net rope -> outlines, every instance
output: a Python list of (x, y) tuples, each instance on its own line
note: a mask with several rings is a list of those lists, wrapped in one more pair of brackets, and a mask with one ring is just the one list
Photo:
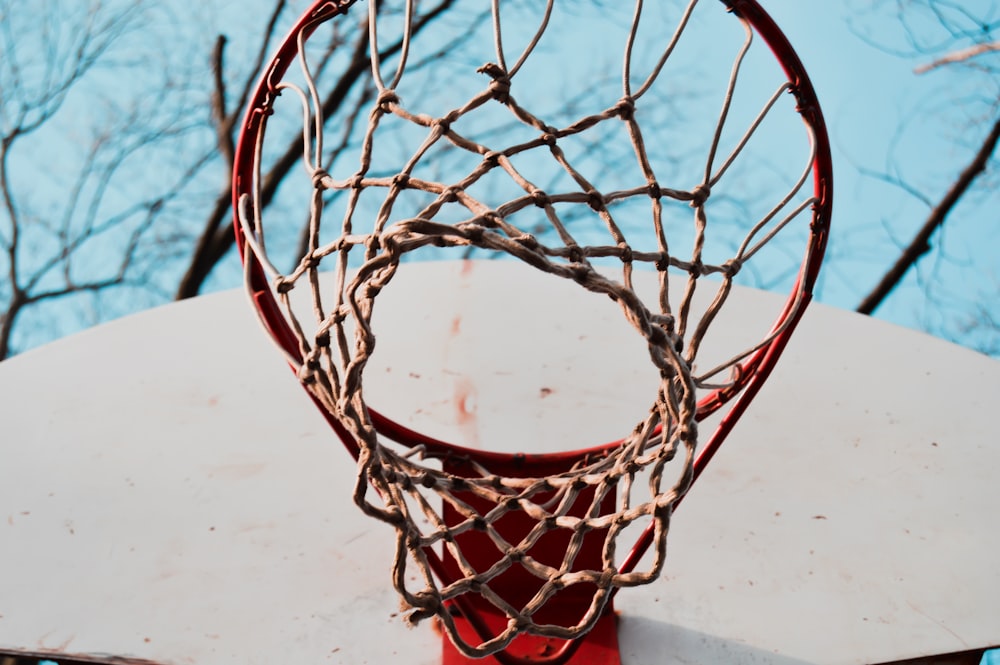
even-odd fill
[[(259, 187), (239, 201), (237, 213), (249, 248), (268, 274), (300, 349), (287, 355), (313, 396), (350, 431), (360, 447), (354, 501), (366, 513), (395, 527), (396, 551), (391, 576), (412, 623), (437, 616), (464, 655), (476, 657), (498, 652), (522, 632), (572, 640), (593, 627), (615, 589), (649, 583), (662, 573), (672, 508), (690, 486), (698, 438), (698, 391), (736, 382), (742, 361), (782, 331), (776, 327), (765, 340), (696, 375), (693, 368), (703, 338), (725, 302), (739, 270), (816, 201), (799, 193), (809, 176), (814, 154), (804, 155), (801, 175), (746, 232), (734, 253), (722, 262), (706, 262), (704, 250), (710, 221), (708, 204), (715, 188), (789, 84), (778, 86), (728, 154), (720, 155), (720, 141), (743, 58), (752, 43), (752, 28), (743, 20), (746, 38), (737, 54), (699, 183), (693, 188), (672, 188), (662, 183), (650, 158), (638, 110), (681, 38), (697, 1), (688, 3), (649, 75), (636, 82), (631, 60), (644, 3), (637, 1), (623, 60), (621, 94), (600, 111), (554, 126), (520, 94), (518, 74), (551, 31), (554, 0), (549, 0), (533, 36), (518, 54), (505, 50), (499, 0), (492, 0), (493, 54), (479, 69), (484, 86), (464, 103), (436, 116), (408, 107), (398, 89), (410, 63), (410, 35), (418, 12), (414, 1), (405, 2), (403, 42), (392, 67), (386, 68), (380, 48), (379, 2), (368, 6), (371, 73), (375, 91), (355, 171), (340, 178), (326, 171), (320, 96), (305, 44), (309, 30), (300, 31), (299, 58), (305, 86), (281, 81), (274, 90), (292, 92), (302, 105), (305, 167), (312, 181), (307, 253), (288, 273), (277, 270), (267, 255)], [(611, 451), (582, 459), (561, 473), (541, 478), (497, 475), (482, 461), (468, 461), (457, 474), (420, 448), (402, 449), (377, 432), (365, 400), (364, 371), (376, 345), (372, 317), (376, 296), (397, 274), (407, 253), (428, 247), (479, 248), (512, 256), (531, 267), (613, 299), (644, 342), (661, 381), (649, 414)], [(563, 142), (615, 122), (625, 130), (639, 176), (629, 187), (605, 191), (567, 156)], [(491, 638), (476, 644), (459, 635), (447, 603), (465, 594), (478, 594), (506, 617), (508, 625)], [(503, 107), (518, 124), (533, 131), (527, 140), (499, 146), (461, 131), (461, 122), (489, 105)], [(390, 171), (377, 161), (380, 128), (389, 119), (402, 120), (425, 133), (419, 148)], [(651, 523), (654, 533), (652, 553), (641, 570), (621, 571), (617, 540), (630, 526)], [(552, 597), (578, 584), (594, 591), (573, 625), (551, 624), (536, 618)], [(664, 220), (667, 199), (689, 205), (694, 240), (687, 256), (676, 255), (668, 241)], [(447, 181), (429, 179), (423, 161), (442, 147), (476, 157), (475, 167)], [(654, 247), (631, 243), (614, 208), (625, 200), (644, 202)], [(568, 176), (568, 186), (552, 191), (537, 184), (517, 167), (518, 158), (538, 153)], [(495, 580), (511, 567), (521, 567), (539, 582), (526, 604), (513, 605)], [(458, 544), (463, 534), (482, 533), (495, 548), (492, 566), (478, 568)], [(565, 211), (584, 207), (600, 221), (606, 241), (580, 240)], [(501, 173), (519, 189), (515, 197), (495, 202), (470, 190)], [(557, 531), (568, 540), (561, 562), (541, 561), (531, 553), (541, 539)], [(650, 269), (658, 274), (657, 302), (645, 303), (633, 286), (633, 272)], [(513, 513), (528, 515), (536, 526), (514, 540), (496, 525)], [(601, 536), (600, 566), (581, 567), (578, 560), (589, 533)], [(692, 315), (693, 297), (703, 277), (712, 275), (714, 296), (697, 318)], [(290, 294), (299, 287), (309, 290), (313, 322), (302, 320)], [(373, 219), (359, 212), (362, 194), (377, 191), (381, 202)], [(326, 201), (334, 192), (347, 200), (342, 213), (331, 222)], [(455, 580), (437, 577), (442, 550), (454, 562)], [(550, 227), (543, 238), (520, 222), (542, 215)], [(416, 210), (404, 206), (405, 192), (424, 192), (428, 201)], [(683, 280), (680, 298), (673, 302), (670, 287), (673, 279)], [(611, 274), (596, 263), (610, 259), (620, 266)], [(262, 137), (254, 157), (259, 171), (263, 150)], [(333, 225), (339, 228), (332, 240), (320, 235)]]

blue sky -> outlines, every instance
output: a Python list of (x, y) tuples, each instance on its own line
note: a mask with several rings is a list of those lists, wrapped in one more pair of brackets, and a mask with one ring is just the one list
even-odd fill
[[(918, 76), (913, 67), (927, 62), (932, 56), (905, 58), (866, 43), (857, 33), (892, 48), (904, 43), (904, 30), (891, 12), (872, 13), (871, 5), (893, 7), (894, 2), (793, 0), (762, 0), (761, 4), (785, 32), (810, 73), (824, 111), (833, 149), (836, 185), (832, 241), (818, 291), (820, 301), (853, 310), (892, 262), (928, 214), (928, 206), (911, 195), (864, 172), (896, 173), (910, 186), (935, 202), (969, 160), (981, 133), (971, 129), (967, 110), (946, 108), (951, 95), (976, 82), (960, 72), (940, 71)], [(899, 324), (958, 338), (961, 318), (978, 301), (991, 310), (1000, 310), (1000, 280), (994, 255), (1000, 233), (989, 221), (990, 205), (1000, 207), (996, 196), (978, 196), (955, 212), (943, 232), (934, 238), (945, 247), (923, 258), (920, 265), (875, 314)], [(989, 0), (970, 0), (962, 5), (987, 17), (995, 10)], [(972, 344), (984, 342), (966, 330), (963, 341)], [(938, 26), (931, 20), (920, 25), (930, 34)], [(957, 310), (949, 320), (941, 312), (952, 306)]]
[[(977, 127), (969, 120), (976, 107), (948, 106), (965, 94), (964, 86), (976, 86), (976, 81), (957, 70), (940, 70), (917, 76), (913, 67), (931, 61), (934, 56), (900, 57), (865, 43), (857, 34), (863, 32), (887, 47), (902, 48), (905, 34), (894, 16), (852, 13), (866, 3), (769, 0), (761, 3), (787, 34), (809, 71), (820, 98), (829, 129), (835, 161), (836, 191), (832, 246), (820, 292), (823, 302), (853, 309), (894, 257), (893, 252), (909, 239), (926, 216), (929, 208), (911, 195), (861, 171), (897, 172), (909, 184), (935, 203), (970, 159), (984, 132), (982, 123)], [(952, 215), (933, 244), (945, 247), (927, 256), (876, 315), (903, 325), (931, 329), (941, 325), (937, 313), (951, 301), (966, 298), (995, 313), (999, 306), (996, 219), (996, 193), (974, 195)], [(972, 0), (961, 5), (985, 18), (997, 19), (995, 3)], [(936, 26), (926, 22), (928, 32)]]
[[(983, 133), (969, 116), (983, 105), (949, 106), (978, 80), (960, 72), (940, 71), (918, 76), (912, 70), (931, 57), (905, 58), (887, 53), (861, 40), (851, 27), (886, 45), (900, 45), (903, 31), (892, 14), (877, 15), (860, 11), (874, 4), (895, 5), (861, 0), (822, 2), (815, 0), (762, 0), (762, 4), (784, 30), (810, 72), (826, 116), (835, 160), (836, 192), (831, 246), (818, 291), (820, 300), (839, 307), (854, 308), (906, 243), (927, 215), (927, 205), (917, 198), (861, 171), (894, 172), (933, 203), (968, 161)], [(956, 211), (934, 244), (945, 248), (928, 255), (876, 315), (907, 326), (927, 329), (974, 345), (990, 338), (963, 329), (964, 319), (977, 305), (1000, 317), (1000, 280), (995, 255), (1000, 232), (992, 210), (1000, 208), (997, 193), (980, 193)], [(201, 34), (203, 44), (210, 44), (219, 25), (229, 30), (230, 62), (244, 61), (256, 38), (257, 23), (245, 12), (246, 3), (215, 0), (171, 14), (172, 2), (155, 5), (164, 43), (169, 42), (170, 27)], [(988, 0), (968, 0), (963, 6), (988, 16), (995, 3)], [(231, 287), (239, 269), (227, 267), (212, 287)], [(191, 117), (198, 122), (209, 113), (203, 99), (191, 106)], [(204, 180), (203, 195), (213, 197), (217, 183), (214, 171)], [(200, 52), (189, 57), (192, 70), (204, 65), (208, 55)], [(45, 337), (43, 319), (29, 326)], [(950, 324), (941, 312), (954, 309)], [(148, 298), (134, 306), (149, 305)]]

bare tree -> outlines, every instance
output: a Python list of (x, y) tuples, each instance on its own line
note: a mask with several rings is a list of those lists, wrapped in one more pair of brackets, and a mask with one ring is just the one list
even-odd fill
[[(925, 186), (915, 186), (897, 173), (876, 173), (877, 177), (921, 201), (929, 209), (926, 218), (911, 227), (912, 238), (901, 245), (899, 256), (857, 307), (857, 311), (870, 315), (890, 298), (906, 275), (919, 268), (920, 260), (934, 253), (944, 261), (948, 255), (941, 232), (946, 223), (959, 224), (963, 215), (968, 215), (961, 205), (978, 196), (988, 196), (997, 172), (996, 148), (1000, 137), (1000, 42), (997, 37), (1000, 26), (1000, 6), (991, 2), (969, 3), (946, 0), (883, 0), (867, 5), (883, 19), (891, 14), (902, 28), (895, 42), (883, 32), (876, 37), (864, 30), (864, 25), (871, 22), (871, 14), (860, 13), (854, 23), (858, 33), (879, 48), (916, 62), (915, 74), (938, 77), (933, 80), (941, 86), (933, 92), (945, 102), (938, 107), (952, 113), (958, 110), (965, 119), (951, 139), (955, 148), (969, 151), (966, 165), (955, 173), (952, 181), (940, 183), (937, 196)], [(983, 300), (996, 296), (990, 282), (997, 277), (981, 270), (979, 286), (944, 291), (939, 281), (931, 277), (923, 280), (926, 297), (941, 310), (952, 310), (952, 323), (928, 322), (933, 331), (948, 336), (961, 335), (971, 327), (966, 314), (953, 312), (963, 306), (966, 312), (984, 312)], [(964, 223), (977, 225), (983, 237), (988, 237), (995, 225), (995, 219), (967, 219)], [(995, 342), (975, 342), (987, 351)]]
[[(177, 119), (116, 95), (113, 89), (99, 96), (89, 84), (127, 73), (139, 64), (124, 54), (143, 16), (138, 3), (111, 3), (48, 2), (38, 6), (6, 0), (0, 4), (0, 148), (0, 268), (5, 276), (0, 281), (0, 360), (14, 351), (17, 324), (37, 309), (124, 286), (130, 280), (139, 285), (143, 268), (140, 248), (154, 220), (184, 183), (157, 184), (155, 196), (134, 172), (138, 159), (186, 131)], [(52, 307), (50, 329), (68, 321), (65, 308)], [(52, 130), (77, 136), (76, 142), (56, 141)], [(115, 249), (110, 253), (102, 250), (111, 243)]]
[(958, 176), (938, 203), (933, 206), (928, 217), (919, 228), (914, 237), (906, 246), (896, 261), (875, 287), (858, 306), (856, 311), (866, 314), (872, 314), (879, 305), (887, 298), (909, 270), (915, 266), (921, 257), (931, 251), (931, 239), (936, 231), (943, 225), (951, 212), (974, 184), (976, 180), (986, 169), (1000, 139), (1000, 118), (998, 118), (969, 164)]
[[(365, 30), (338, 32), (321, 57), (320, 70), (324, 69), (336, 52), (343, 51), (350, 54), (335, 84), (328, 87), (322, 102), (323, 116), (327, 124), (340, 123), (344, 129), (339, 132), (342, 142), (348, 141), (361, 114), (362, 104), (369, 100), (372, 92), (368, 87), (367, 74), (370, 68), (368, 34)], [(231, 92), (225, 81), (225, 50), (227, 39), (223, 34), (219, 36), (211, 53), (215, 87), (212, 96), (212, 117), (215, 124), (218, 148), (226, 164), (231, 164), (234, 156), (237, 126), (270, 45), (271, 37), (288, 3), (279, 0), (273, 9), (255, 58), (254, 66), (244, 75), (235, 92)], [(230, 228), (230, 174), (227, 170), (216, 199), (203, 223), (190, 261), (176, 291), (176, 298), (181, 299), (197, 295), (215, 266), (234, 246), (234, 236)], [(270, 204), (285, 177), (299, 162), (302, 151), (301, 134), (295, 134), (281, 153), (270, 165), (262, 193), (262, 202), (265, 207)], [(414, 26), (414, 35), (423, 30), (454, 4), (456, 0), (440, 0), (421, 9)], [(383, 47), (383, 58), (392, 55), (401, 48), (401, 40)], [(441, 55), (454, 49), (454, 45), (443, 45)]]
[[(251, 0), (232, 6), (166, 0), (158, 4), (131, 0), (47, 0), (36, 3), (0, 0), (0, 92), (3, 98), (0, 168), (0, 271), (0, 358), (60, 334), (174, 298), (187, 298), (213, 288), (235, 286), (240, 276), (231, 226), (231, 169), (239, 123), (260, 72), (281, 36), (311, 2), (307, 0)], [(330, 159), (337, 159), (359, 143), (372, 95), (367, 31), (358, 27), (367, 3), (360, 1), (349, 16), (337, 21), (328, 40), (312, 56), (324, 78), (321, 85)], [(269, 130), (269, 139), (276, 137), (264, 168), (263, 205), (281, 207), (289, 188), (287, 175), (301, 162), (301, 130), (283, 134)], [(435, 0), (420, 3), (413, 30), (419, 33), (448, 14), (465, 12), (487, 21), (489, 3)], [(443, 57), (462, 57), (462, 36), (407, 66), (412, 71)], [(290, 221), (286, 239), (290, 257), (301, 252), (303, 219)], [(402, 42), (388, 37), (380, 44), (384, 61), (399, 51)], [(381, 0), (384, 13), (398, 11), (399, 0)], [(575, 98), (559, 95), (559, 102), (571, 107)], [(665, 109), (678, 102), (676, 96), (662, 101)]]
[[(0, 264), (0, 360), (24, 346), (18, 337), (44, 341), (70, 330), (168, 299), (196, 296), (225, 256), (231, 254), (230, 172), (238, 123), (253, 85), (275, 42), (308, 4), (305, 0), (261, 1), (257, 12), (241, 11), (242, 23), (223, 20), (209, 37), (205, 26), (192, 25), (186, 4), (173, 14), (169, 3), (151, 8), (136, 0), (102, 1), (52, 0), (37, 5), (0, 0), (0, 94), (3, 100), (0, 133)], [(325, 118), (344, 125), (343, 141), (347, 141), (366, 95), (367, 33), (348, 20), (322, 57), (341, 65), (324, 101)], [(301, 136), (289, 135), (287, 148), (270, 164), (264, 204), (270, 203), (301, 152)], [(415, 26), (419, 32), (456, 1), (440, 0), (423, 8)], [(399, 42), (383, 46), (387, 56), (399, 49)], [(232, 44), (236, 44), (237, 58), (226, 58)]]

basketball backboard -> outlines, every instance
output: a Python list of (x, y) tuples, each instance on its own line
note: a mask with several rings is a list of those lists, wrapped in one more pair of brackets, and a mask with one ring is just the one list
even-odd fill
[[(431, 626), (404, 627), (388, 576), (393, 546), (392, 530), (363, 516), (350, 501), (354, 464), (256, 325), (242, 292), (227, 292), (157, 309), (97, 328), (0, 363), (0, 393), (5, 396), (0, 472), (0, 553), (0, 651), (71, 657), (104, 655), (158, 663), (439, 663), (441, 638)], [(623, 663), (872, 664), (1000, 645), (997, 508), (996, 471), (1000, 464), (991, 412), (1000, 396), (1000, 364), (976, 353), (865, 317), (815, 304), (806, 316), (773, 376), (673, 519), (666, 573), (653, 585), (623, 591), (616, 599)], [(381, 297), (378, 401), (392, 416), (455, 440), (497, 446), (516, 441), (556, 448), (614, 439), (648, 400), (641, 377), (648, 359), (589, 352), (633, 339), (614, 308), (593, 308), (593, 295), (542, 279), (509, 262), (408, 265), (414, 280), (396, 283)], [(743, 289), (732, 313), (748, 328), (769, 325), (780, 298)], [(537, 316), (512, 336), (507, 298), (517, 299)], [(434, 294), (432, 308), (408, 283)]]

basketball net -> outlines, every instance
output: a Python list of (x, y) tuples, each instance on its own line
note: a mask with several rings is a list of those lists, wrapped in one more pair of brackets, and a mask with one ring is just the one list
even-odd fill
[[(612, 50), (616, 83), (549, 65), (553, 53), (578, 66), (597, 59), (600, 43), (570, 26), (565, 2), (532, 9), (456, 0), (372, 2), (318, 2), (304, 15), (265, 72), (242, 129), (234, 180), (236, 225), (249, 288), (263, 321), (304, 385), (358, 461), (354, 500), (361, 510), (395, 529), (396, 553), (390, 576), (411, 624), (435, 617), (462, 655), (545, 661), (513, 655), (512, 644), (521, 635), (565, 642), (554, 659), (566, 660), (582, 637), (607, 615), (617, 589), (650, 583), (663, 573), (671, 514), (767, 376), (810, 298), (825, 244), (832, 184), (827, 139), (811, 86), (797, 57), (756, 2), (663, 3), (674, 25), (649, 26), (644, 4), (603, 9), (609, 26), (619, 26), (621, 40)], [(365, 371), (377, 345), (372, 315), (379, 292), (405, 276), (411, 254), (454, 251), (454, 256), (508, 256), (522, 265), (614, 300), (660, 378), (647, 416), (615, 443), (549, 455), (502, 455), (448, 444), (390, 422), (365, 400)], [(792, 276), (786, 305), (766, 335), (703, 368), (697, 367), (702, 343), (742, 274), (776, 267), (775, 255)], [(696, 170), (677, 171), (669, 155), (690, 137), (657, 126), (687, 80), (702, 81), (688, 65), (672, 67), (700, 14), (717, 16), (736, 31), (716, 35), (722, 47), (700, 63), (726, 71), (712, 97), (716, 119), (677, 117), (702, 129)], [(289, 271), (268, 251), (290, 211), (265, 221), (269, 143), (279, 118), (299, 118), (305, 179), (302, 213), (308, 220), (302, 250)], [(775, 149), (774, 160), (792, 164), (781, 185), (753, 195), (767, 203), (752, 215), (728, 201), (743, 197), (741, 161), (768, 151), (752, 145), (774, 116), (795, 118), (775, 122), (801, 141), (798, 153)], [(345, 125), (327, 126), (328, 91), (342, 81), (329, 72), (339, 59), (354, 67), (359, 59), (344, 55), (359, 19), (367, 33), (363, 63), (371, 72)], [(737, 110), (743, 63), (752, 59), (760, 36), (775, 54), (762, 49), (781, 76), (747, 111)], [(709, 440), (699, 442), (698, 422), (728, 403), (730, 410)], [(656, 298), (640, 298), (633, 282), (638, 270), (657, 274)], [(554, 92), (555, 81), (578, 81), (579, 99)], [(451, 25), (458, 37), (440, 38), (433, 31)], [(696, 293), (711, 295), (696, 307)]]

